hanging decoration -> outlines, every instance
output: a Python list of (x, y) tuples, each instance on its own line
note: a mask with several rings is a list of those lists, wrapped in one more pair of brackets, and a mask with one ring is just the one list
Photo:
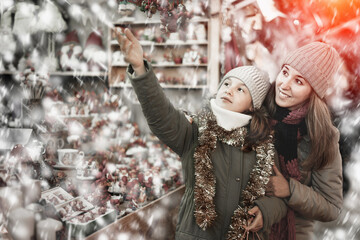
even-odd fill
[(107, 57), (106, 52), (104, 48), (101, 36), (101, 31), (93, 31), (88, 37), (87, 41), (86, 41), (83, 53), (84, 56), (87, 61), (88, 65), (88, 70), (91, 71), (101, 71), (106, 70), (106, 63)]
[(73, 30), (66, 35), (64, 42), (63, 42), (59, 53), (60, 59), (59, 58), (61, 69), (64, 71), (78, 71), (87, 70), (83, 54), (83, 49), (81, 45), (80, 46), (80, 41), (76, 30)]
[(192, 17), (192, 13), (187, 12), (185, 5), (181, 4), (168, 4), (164, 7), (160, 7), (159, 12), (160, 10), (161, 28), (160, 26), (161, 31), (166, 32), (175, 32), (180, 30), (185, 30), (188, 24), (188, 20)]
[[(148, 18), (150, 18), (159, 11), (161, 23), (161, 31), (166, 32), (174, 32), (184, 30), (186, 29), (188, 21), (192, 17), (193, 13), (192, 12), (188, 12), (185, 6), (182, 1), (178, 1), (171, 3), (167, 0), (168, 1), (154, 0), (137, 0), (133, 2), (139, 7), (141, 11), (146, 13)], [(118, 0), (119, 6), (128, 2), (123, 0)]]
[(120, 1), (118, 4), (118, 12), (122, 17), (123, 22), (124, 20), (124, 18), (131, 19), (131, 17), (130, 17), (134, 12), (136, 9), (136, 5), (132, 3), (124, 1)]

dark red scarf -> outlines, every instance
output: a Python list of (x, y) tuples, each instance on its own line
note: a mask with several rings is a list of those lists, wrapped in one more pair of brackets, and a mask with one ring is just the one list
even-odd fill
[[(276, 112), (274, 116), (275, 143), (275, 147), (278, 153), (279, 158), (280, 170), (283, 175), (286, 179), (293, 178), (299, 181), (301, 180), (301, 174), (299, 169), (297, 151), (298, 142), (307, 132), (305, 120), (309, 105), (307, 104), (296, 110), (290, 112), (288, 109), (277, 106)], [(294, 211), (290, 208), (288, 208), (287, 215), (278, 223), (272, 226), (270, 237), (271, 240), (296, 240), (295, 219)]]

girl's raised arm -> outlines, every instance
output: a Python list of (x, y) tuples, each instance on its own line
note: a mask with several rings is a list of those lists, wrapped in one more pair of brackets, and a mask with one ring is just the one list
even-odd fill
[(125, 29), (123, 33), (121, 28), (115, 28), (115, 32), (120, 48), (120, 49), (124, 56), (125, 61), (132, 65), (132, 67), (134, 70), (136, 75), (139, 76), (145, 73), (146, 71), (143, 60), (143, 51), (142, 47), (137, 39), (128, 28)]

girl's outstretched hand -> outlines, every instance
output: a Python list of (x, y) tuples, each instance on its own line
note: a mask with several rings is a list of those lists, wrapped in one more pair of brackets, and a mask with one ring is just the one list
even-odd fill
[(133, 68), (137, 76), (144, 74), (146, 72), (143, 60), (143, 51), (142, 47), (137, 39), (128, 28), (126, 28), (123, 33), (121, 28), (115, 28), (115, 32), (122, 54), (124, 55), (125, 61), (132, 65)]

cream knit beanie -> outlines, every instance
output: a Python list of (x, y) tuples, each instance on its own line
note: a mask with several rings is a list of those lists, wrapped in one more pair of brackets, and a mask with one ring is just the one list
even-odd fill
[(267, 73), (261, 70), (254, 66), (243, 66), (232, 69), (228, 72), (223, 78), (219, 85), (219, 89), (223, 83), (226, 79), (231, 77), (236, 78), (242, 81), (246, 86), (249, 90), (252, 98), (253, 105), (255, 109), (259, 109), (261, 107), (262, 103), (265, 98), (270, 86), (269, 77)]
[(289, 53), (286, 57), (282, 65), (282, 66), (286, 64), (292, 67), (298, 71), (309, 83), (320, 98), (324, 97), (326, 92), (330, 85), (335, 72), (338, 70), (340, 63), (340, 56), (334, 48), (327, 44), (320, 42), (313, 42), (303, 46)]

